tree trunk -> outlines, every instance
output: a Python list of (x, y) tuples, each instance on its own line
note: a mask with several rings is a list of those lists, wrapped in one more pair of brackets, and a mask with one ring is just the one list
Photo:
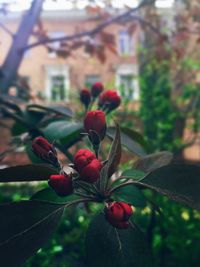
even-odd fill
[(24, 48), (27, 46), (29, 38), (33, 31), (33, 29), (39, 19), (42, 8), (42, 3), (43, 5), (44, 0), (33, 0), (31, 7), (24, 16), (16, 33), (13, 39), (13, 42), (6, 58), (0, 70), (1, 71), (0, 80), (0, 92), (3, 94), (7, 94), (10, 86), (12, 86), (13, 82), (16, 78), (18, 69), (23, 58)]

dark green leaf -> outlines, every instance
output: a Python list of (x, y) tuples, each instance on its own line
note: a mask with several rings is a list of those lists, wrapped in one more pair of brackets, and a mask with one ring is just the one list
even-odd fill
[(145, 173), (144, 172), (139, 170), (130, 169), (128, 170), (124, 170), (126, 171), (122, 172), (121, 176), (124, 177), (131, 179), (138, 180), (144, 177), (145, 175)]
[(157, 169), (150, 173), (144, 178), (140, 182), (148, 188), (152, 189), (159, 193), (168, 197), (173, 200), (187, 205), (190, 207), (200, 210), (200, 166), (196, 165), (182, 164), (171, 164), (173, 165), (164, 166), (158, 169)]
[(45, 113), (41, 112), (33, 112), (28, 110), (24, 110), (23, 113), (23, 118), (25, 122), (26, 120), (27, 124), (31, 127), (29, 128), (33, 128), (37, 127), (36, 125), (42, 120), (45, 115)]
[(1, 169), (0, 170), (0, 182), (20, 182), (27, 181), (25, 182), (33, 181), (37, 181), (48, 180), (50, 175), (52, 174), (56, 174), (59, 172), (53, 168), (47, 165), (43, 165), (37, 164), (39, 165), (34, 164), (36, 165), (25, 165), (17, 166)]
[[(121, 133), (121, 144), (127, 148), (128, 150), (137, 155), (141, 157), (145, 155), (146, 155), (146, 153), (143, 147), (137, 142), (136, 142), (131, 138), (127, 135), (122, 132)], [(112, 128), (113, 127), (107, 129), (107, 133), (108, 137), (112, 138), (112, 139), (114, 138), (115, 130), (116, 129)]]
[(140, 159), (134, 164), (134, 168), (136, 168), (145, 172), (150, 172), (156, 169), (169, 164), (173, 158), (173, 154), (169, 152), (165, 151), (161, 151), (163, 152), (154, 153), (146, 156)]
[(119, 165), (121, 157), (121, 143), (119, 126), (117, 124), (116, 126), (116, 130), (114, 139), (112, 143), (108, 157), (108, 161), (106, 163), (103, 167), (101, 171), (100, 184), (100, 188), (101, 192), (104, 192), (107, 185), (108, 179), (108, 178), (112, 176), (112, 175), (116, 170), (118, 165)]
[(73, 115), (72, 111), (68, 108), (64, 106), (58, 105), (52, 105), (47, 107), (45, 106), (34, 104), (27, 106), (27, 110), (35, 112), (39, 112), (39, 111), (48, 113), (51, 112), (56, 114), (61, 115), (68, 117), (73, 117)]
[(79, 135), (81, 131), (83, 126), (81, 123), (75, 122), (71, 122), (64, 120), (66, 121), (62, 121), (54, 122), (50, 124), (44, 129), (43, 128), (43, 132), (45, 136), (48, 140), (53, 142), (54, 140), (65, 139), (68, 141), (72, 139), (74, 135), (74, 133), (77, 134), (77, 131)]
[(0, 101), (0, 103), (5, 104), (5, 106), (6, 106), (14, 110), (19, 113), (21, 112), (21, 110), (20, 105), (24, 104), (24, 101), (22, 99), (15, 96), (13, 96), (6, 94), (1, 94)]
[(143, 136), (141, 134), (134, 130), (127, 127), (120, 127), (121, 132), (128, 136), (129, 137), (134, 141), (141, 145), (143, 148), (148, 149), (148, 145), (146, 141), (145, 141)]
[(111, 226), (104, 218), (104, 214), (99, 214), (94, 219), (89, 227), (86, 237), (86, 249), (89, 267), (132, 267), (152, 267), (151, 259), (147, 243), (144, 237), (142, 232), (136, 227), (124, 230), (118, 230)]
[(58, 224), (60, 220), (61, 216), (63, 212), (64, 206), (60, 205), (52, 204), (36, 201), (21, 201), (21, 202), (5, 204), (0, 206), (0, 212), (1, 216), (0, 225), (0, 255), (1, 265), (4, 267), (20, 267), (26, 260), (40, 249), (46, 242), (54, 231)]
[(118, 125), (116, 125), (116, 130), (114, 139), (112, 143), (112, 144), (108, 157), (108, 162), (106, 163), (108, 166), (108, 175), (111, 176), (116, 171), (118, 166), (120, 162), (121, 156), (121, 143), (120, 130)]
[(53, 190), (49, 187), (48, 187), (44, 189), (39, 191), (32, 196), (31, 199), (32, 200), (40, 200), (52, 202), (59, 203), (63, 203), (71, 201), (78, 199), (78, 196), (74, 195), (73, 194), (65, 197), (61, 197), (56, 194), (54, 190)]
[(146, 199), (143, 193), (140, 189), (133, 185), (128, 185), (123, 187), (122, 187), (116, 190), (115, 193), (115, 197), (117, 200), (124, 201), (131, 204), (136, 207), (145, 207), (146, 205)]
[(12, 134), (12, 135), (16, 136), (17, 135), (22, 135), (20, 134), (24, 133), (28, 131), (28, 128), (23, 125), (23, 124), (19, 122), (15, 122), (13, 125), (11, 130)]

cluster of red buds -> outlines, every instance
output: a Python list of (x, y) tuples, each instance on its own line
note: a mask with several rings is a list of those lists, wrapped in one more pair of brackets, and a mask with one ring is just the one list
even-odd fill
[(107, 220), (108, 220), (110, 224), (119, 229), (125, 229), (129, 227), (130, 225), (129, 219), (133, 213), (133, 208), (128, 203), (122, 202), (110, 202), (112, 203), (108, 203), (105, 209), (105, 216)]
[(118, 94), (116, 90), (108, 90), (104, 91), (104, 87), (102, 83), (98, 82), (94, 84), (93, 84), (90, 90), (86, 88), (81, 90), (80, 93), (80, 98), (81, 102), (85, 105), (86, 109), (88, 109), (89, 105), (94, 103), (98, 97), (98, 108), (103, 110), (107, 112), (110, 112), (115, 109), (119, 106), (121, 102), (121, 98)]
[(100, 173), (102, 166), (102, 164), (90, 150), (86, 149), (80, 149), (76, 154), (74, 158), (74, 166), (75, 170), (79, 173), (79, 179), (87, 182), (90, 183), (96, 182), (100, 177)]
[[(51, 164), (59, 170), (59, 174), (50, 175), (48, 183), (50, 187), (60, 196), (67, 196), (73, 193), (87, 198), (87, 192), (91, 193), (89, 189), (87, 189), (87, 182), (88, 184), (88, 188), (96, 189), (92, 193), (97, 202), (101, 201), (105, 202), (105, 207), (104, 212), (106, 220), (113, 226), (119, 229), (125, 229), (130, 226), (129, 219), (133, 212), (131, 205), (124, 202), (116, 202), (112, 200), (111, 195), (102, 194), (102, 192), (98, 186), (102, 178), (101, 171), (105, 163), (101, 162), (98, 156), (98, 152), (99, 146), (106, 134), (106, 116), (104, 110), (91, 110), (86, 113), (84, 120), (84, 129), (89, 138), (95, 153), (94, 153), (88, 149), (79, 149), (74, 156), (72, 167), (73, 171), (69, 174), (65, 173), (57, 157), (57, 153), (53, 144), (49, 143), (44, 137), (38, 137), (33, 140), (32, 147), (33, 152), (44, 161)], [(100, 106), (103, 106), (104, 100), (108, 108), (111, 110), (117, 107), (120, 103), (120, 99), (116, 92), (110, 91), (100, 94), (103, 90), (102, 84), (96, 83), (91, 90), (92, 97), (100, 96), (99, 100)], [(82, 101), (88, 104), (89, 102), (86, 97), (88, 93), (84, 89), (82, 92)]]

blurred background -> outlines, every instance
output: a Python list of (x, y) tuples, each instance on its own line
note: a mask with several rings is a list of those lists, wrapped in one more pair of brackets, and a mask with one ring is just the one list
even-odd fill
[[(17, 113), (17, 107), (24, 108), (28, 104), (52, 106), (59, 105), (69, 108), (80, 116), (83, 112), (79, 99), (79, 91), (84, 88), (90, 88), (96, 82), (102, 82), (106, 89), (116, 89), (122, 98), (122, 103), (114, 118), (123, 126), (138, 131), (143, 135), (148, 147), (146, 152), (151, 153), (165, 150), (173, 152), (175, 162), (183, 162), (199, 164), (200, 159), (200, 0), (148, 0), (144, 1), (126, 0), (0, 0), (0, 167), (31, 163), (31, 158), (24, 145), (18, 145), (25, 131)], [(164, 219), (154, 214), (149, 207), (136, 211), (136, 219), (148, 233), (149, 239), (157, 266), (178, 267), (196, 266), (199, 262), (200, 238), (200, 214), (196, 211), (181, 206), (157, 195), (153, 196), (164, 212)], [(23, 267), (44, 267), (48, 266), (63, 267), (72, 267), (85, 266), (83, 237), (89, 222), (86, 209), (71, 209), (63, 220), (57, 232), (45, 247)], [(45, 185), (13, 185), (1, 185), (0, 198), (2, 202), (26, 198)], [(136, 157), (126, 150), (121, 163), (121, 169), (131, 167)], [(99, 208), (91, 206), (92, 211)]]

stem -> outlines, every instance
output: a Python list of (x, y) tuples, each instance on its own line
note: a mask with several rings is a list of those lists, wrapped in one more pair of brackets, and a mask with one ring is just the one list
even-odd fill
[(81, 199), (73, 201), (67, 205), (66, 203), (65, 207), (68, 207), (75, 204), (80, 204), (78, 203), (85, 202), (83, 203), (88, 202), (93, 200), (90, 198), (84, 198), (82, 199)]
[(66, 149), (61, 145), (60, 145), (57, 143), (55, 143), (55, 146), (70, 160), (70, 162), (73, 162), (73, 157), (69, 151), (66, 150), (68, 149)]
[(93, 145), (93, 147), (97, 160), (99, 156), (99, 150), (100, 146), (98, 145)]
[(85, 186), (87, 185), (82, 185), (84, 184), (77, 182), (79, 181), (75, 181), (75, 185), (77, 185), (82, 189), (88, 193), (94, 195), (95, 196), (94, 192), (93, 192), (89, 189)]
[[(77, 192), (76, 191), (73, 193), (84, 198), (88, 198), (88, 195), (83, 193)], [(95, 200), (95, 198), (91, 196), (90, 198), (91, 200)]]
[(111, 194), (118, 189), (128, 185), (140, 185), (145, 186), (141, 183), (136, 181), (132, 181), (130, 182), (126, 182), (119, 185), (113, 188), (109, 191), (109, 194)]
[(58, 205), (66, 207), (64, 208), (71, 206), (71, 205), (80, 204), (78, 203), (93, 201), (93, 199), (88, 197), (86, 198), (79, 199), (72, 201), (68, 202), (70, 203), (66, 202), (53, 202), (45, 200), (32, 200), (30, 201), (45, 203), (53, 205)]

